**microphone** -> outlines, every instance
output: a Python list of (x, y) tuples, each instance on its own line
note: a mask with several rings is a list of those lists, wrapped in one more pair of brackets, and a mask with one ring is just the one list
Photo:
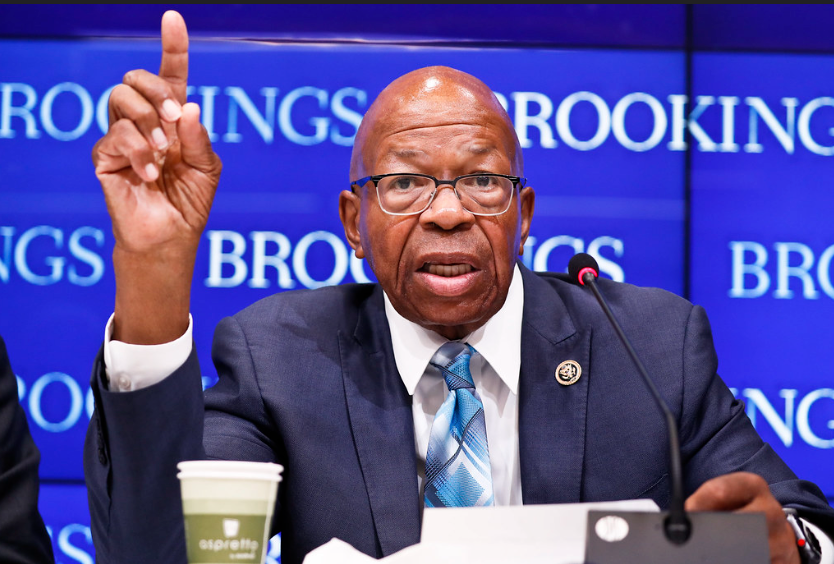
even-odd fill
[(651, 379), (622, 329), (596, 285), (599, 269), (597, 262), (590, 254), (581, 253), (573, 256), (569, 262), (568, 269), (572, 281), (576, 281), (581, 285), (590, 287), (620, 340), (624, 346), (666, 420), (669, 448), (671, 491), (669, 515), (664, 523), (664, 532), (668, 540), (676, 544), (683, 544), (689, 538), (691, 531), (691, 524), (684, 509), (685, 499), (683, 485), (682, 465), (677, 427), (674, 417)]
[[(618, 547), (612, 552), (610, 547), (622, 543), (612, 542), (604, 536), (619, 527), (612, 524), (610, 512), (589, 511), (587, 561), (596, 563), (615, 562), (622, 564), (632, 561), (637, 562), (767, 562), (769, 558), (766, 529), (763, 516), (704, 512), (690, 515), (684, 509), (685, 499), (681, 453), (677, 425), (673, 414), (660, 394), (596, 284), (600, 269), (595, 259), (590, 254), (578, 253), (569, 260), (568, 271), (571, 281), (590, 288), (653, 398), (665, 417), (668, 439), (671, 492), (668, 512), (660, 523), (652, 523), (650, 518), (642, 517), (633, 522), (645, 531), (633, 531), (632, 536), (643, 536), (635, 542), (633, 538), (631, 546), (638, 545), (631, 555), (626, 547)], [(667, 545), (652, 546), (652, 529), (661, 529)], [(693, 536), (693, 520), (696, 520), (697, 546), (686, 545)], [(646, 560), (645, 550), (650, 550), (651, 557)], [(671, 560), (664, 560), (664, 554), (669, 556)], [(606, 523), (601, 534), (600, 525)], [(606, 542), (595, 542), (600, 538)]]

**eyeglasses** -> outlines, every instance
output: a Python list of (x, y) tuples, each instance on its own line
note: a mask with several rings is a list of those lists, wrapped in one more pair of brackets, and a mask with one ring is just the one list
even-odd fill
[(351, 182), (351, 187), (364, 185), (370, 181), (375, 184), (379, 205), (383, 211), (392, 215), (417, 215), (429, 208), (441, 185), (450, 185), (466, 211), (479, 216), (493, 216), (503, 214), (509, 209), (515, 187), (523, 188), (526, 184), (526, 178), (500, 174), (473, 174), (465, 175), (449, 180), (438, 179), (430, 175), (416, 174), (393, 173), (368, 176)]

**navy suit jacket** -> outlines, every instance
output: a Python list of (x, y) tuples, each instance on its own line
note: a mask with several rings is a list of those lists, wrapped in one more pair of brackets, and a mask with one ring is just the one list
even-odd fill
[[(88, 433), (85, 461), (94, 540), (99, 562), (186, 562), (176, 462), (184, 459), (213, 458), (278, 462), (284, 466), (273, 530), (282, 532), (282, 562), (300, 562), (306, 553), (336, 536), (370, 555), (382, 558), (420, 540), (420, 510), (411, 400), (396, 369), (380, 286), (367, 284), (276, 294), (219, 323), (212, 353), (221, 380), (202, 395), (199, 368), (194, 352), (182, 367), (158, 385), (130, 393), (111, 393), (104, 387), (101, 354), (92, 373), (97, 408)], [(523, 501), (528, 504), (650, 498), (665, 508), (669, 495), (667, 439), (663, 418), (591, 294), (558, 274), (535, 274), (521, 267), (524, 286), (521, 370), (519, 388), (519, 447)], [(742, 469), (763, 475), (782, 504), (798, 507), (820, 525), (834, 532), (833, 513), (816, 486), (799, 480), (753, 429), (740, 404), (716, 374), (717, 362), (705, 311), (667, 292), (600, 280), (600, 286), (679, 423), (687, 495), (709, 478)], [(555, 378), (556, 367), (566, 359), (581, 365), (583, 374), (574, 385), (562, 386)]]

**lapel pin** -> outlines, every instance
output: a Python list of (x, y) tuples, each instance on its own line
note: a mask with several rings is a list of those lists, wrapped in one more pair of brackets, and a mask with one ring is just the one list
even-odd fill
[(555, 373), (556, 380), (561, 384), (567, 386), (576, 383), (580, 377), (582, 372), (580, 365), (576, 361), (570, 360), (566, 360), (559, 364)]

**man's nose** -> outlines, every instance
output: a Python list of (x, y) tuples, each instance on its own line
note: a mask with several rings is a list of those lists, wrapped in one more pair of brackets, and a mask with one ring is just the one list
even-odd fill
[(453, 187), (449, 184), (442, 184), (437, 187), (437, 192), (428, 208), (421, 214), (420, 219), (423, 224), (433, 224), (444, 230), (450, 230), (460, 226), (468, 226), (474, 223), (476, 217), (464, 208)]

